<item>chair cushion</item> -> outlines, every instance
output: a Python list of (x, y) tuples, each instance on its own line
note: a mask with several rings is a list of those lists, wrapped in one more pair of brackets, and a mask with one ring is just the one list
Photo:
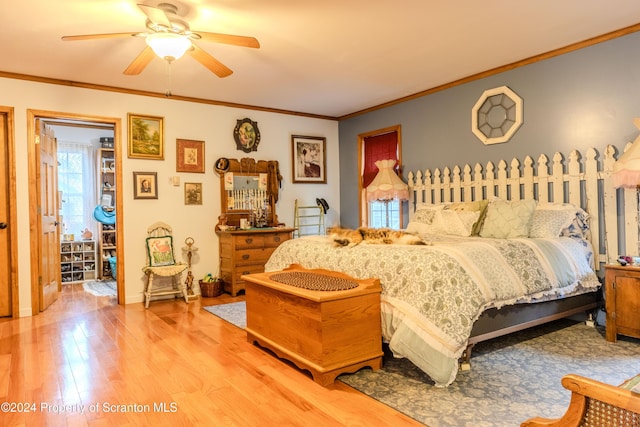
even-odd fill
[(173, 249), (172, 238), (171, 236), (163, 236), (161, 237), (147, 237), (146, 242), (149, 262), (149, 266), (154, 267), (171, 265), (175, 264)]
[(153, 267), (147, 266), (143, 267), (142, 271), (146, 274), (153, 274), (158, 276), (169, 277), (174, 276), (182, 272), (187, 269), (188, 265), (184, 263), (178, 263), (173, 265)]

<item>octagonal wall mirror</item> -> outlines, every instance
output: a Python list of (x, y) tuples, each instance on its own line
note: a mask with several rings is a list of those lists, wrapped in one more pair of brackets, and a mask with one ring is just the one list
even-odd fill
[(472, 109), (472, 132), (486, 145), (507, 142), (518, 129), (521, 125), (523, 121), (523, 101), (516, 93), (506, 86), (502, 86), (497, 88), (485, 90)]

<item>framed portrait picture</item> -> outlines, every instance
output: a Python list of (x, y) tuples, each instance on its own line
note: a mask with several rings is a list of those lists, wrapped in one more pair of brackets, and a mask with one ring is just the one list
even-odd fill
[(292, 147), (293, 183), (326, 183), (326, 138), (322, 137), (292, 135)]
[(160, 160), (164, 160), (164, 140), (163, 117), (139, 115), (130, 113), (128, 115), (128, 157), (145, 159)]
[(176, 139), (176, 172), (187, 172), (204, 173), (205, 171), (204, 158), (204, 141), (189, 140), (183, 139)]
[(184, 185), (185, 201), (185, 205), (202, 205), (202, 183), (185, 183)]
[(158, 199), (157, 182), (157, 172), (133, 172), (134, 192), (134, 199)]

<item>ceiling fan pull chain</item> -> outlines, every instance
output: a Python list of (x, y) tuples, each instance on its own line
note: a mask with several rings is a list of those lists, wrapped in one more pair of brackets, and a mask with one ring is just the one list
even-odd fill
[(168, 82), (167, 89), (165, 93), (165, 97), (169, 97), (172, 95), (171, 91), (172, 81), (171, 66), (171, 62), (166, 60), (167, 64), (167, 78)]

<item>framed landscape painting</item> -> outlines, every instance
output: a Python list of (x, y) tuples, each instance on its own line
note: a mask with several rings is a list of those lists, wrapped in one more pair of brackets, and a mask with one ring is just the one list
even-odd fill
[(164, 140), (163, 117), (139, 115), (130, 113), (128, 115), (128, 157), (145, 159), (160, 160), (164, 160)]

